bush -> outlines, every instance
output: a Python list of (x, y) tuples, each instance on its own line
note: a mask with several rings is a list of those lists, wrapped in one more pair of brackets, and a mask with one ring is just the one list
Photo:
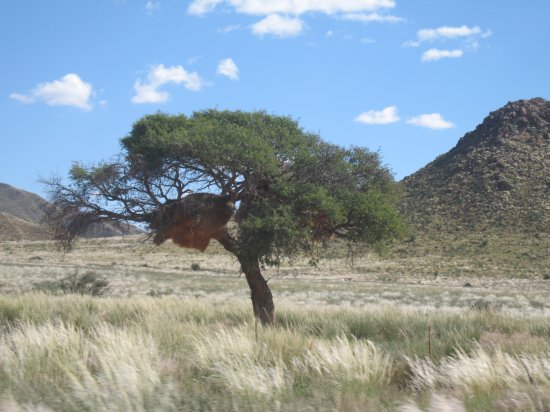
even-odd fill
[(155, 297), (159, 297), (171, 295), (175, 292), (174, 291), (172, 288), (167, 288), (163, 290), (159, 289), (152, 289), (146, 293), (148, 296)]
[(110, 282), (104, 277), (102, 277), (93, 272), (87, 272), (82, 275), (78, 275), (78, 272), (56, 281), (52, 281), (42, 282), (35, 284), (35, 289), (48, 291), (54, 293), (60, 292), (64, 294), (76, 294), (96, 296), (101, 296), (110, 288)]

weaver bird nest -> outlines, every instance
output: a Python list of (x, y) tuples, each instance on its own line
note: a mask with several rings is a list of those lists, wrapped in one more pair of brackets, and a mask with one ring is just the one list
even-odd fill
[(153, 213), (149, 225), (153, 233), (153, 242), (158, 245), (171, 238), (175, 244), (183, 247), (196, 249), (203, 251), (207, 248), (211, 239), (219, 239), (227, 232), (227, 223), (236, 210), (235, 204), (229, 195), (219, 195), (204, 193), (196, 193), (179, 200), (166, 203)]

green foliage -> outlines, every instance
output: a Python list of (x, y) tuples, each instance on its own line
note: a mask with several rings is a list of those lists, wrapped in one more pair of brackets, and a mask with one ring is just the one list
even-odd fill
[(160, 167), (167, 162), (177, 162), (189, 168), (197, 167), (219, 174), (223, 182), (231, 181), (231, 176), (238, 176), (235, 184), (219, 188), (223, 190), (235, 191), (241, 203), (238, 215), (240, 245), (247, 254), (263, 258), (264, 263), (277, 263), (282, 256), (291, 256), (298, 252), (312, 250), (311, 241), (326, 240), (332, 234), (352, 242), (362, 242), (374, 245), (402, 235), (405, 231), (393, 206), (396, 196), (393, 180), (388, 170), (381, 165), (378, 154), (359, 147), (346, 149), (324, 142), (317, 136), (303, 131), (295, 121), (289, 118), (269, 115), (263, 112), (246, 113), (210, 110), (196, 113), (192, 117), (157, 114), (145, 117), (135, 124), (131, 134), (122, 140), (130, 158), (145, 159), (150, 167)]
[[(72, 220), (67, 224), (65, 214), (56, 214), (63, 227), (80, 231), (88, 222), (107, 220), (125, 220), (150, 223), (155, 212), (162, 204), (183, 198), (191, 193), (220, 193), (228, 196), (237, 203), (235, 239), (239, 255), (269, 264), (278, 264), (282, 258), (316, 250), (314, 243), (324, 244), (330, 238), (338, 238), (350, 243), (377, 247), (405, 234), (405, 229), (394, 207), (398, 192), (390, 172), (382, 165), (378, 154), (359, 147), (344, 148), (322, 141), (318, 135), (306, 132), (291, 118), (255, 112), (205, 110), (189, 116), (158, 113), (144, 117), (134, 124), (130, 133), (122, 139), (123, 157), (119, 162), (103, 163), (87, 168), (80, 164), (74, 164), (70, 174), (74, 186), (56, 191), (57, 206), (69, 211)], [(84, 219), (75, 210), (83, 212), (88, 218)]]
[(247, 207), (241, 226), (241, 238), (256, 249), (258, 255), (266, 257), (266, 261), (278, 262), (280, 256), (291, 256), (298, 252), (314, 250), (313, 242), (324, 242), (331, 237), (337, 237), (351, 243), (377, 246), (394, 238), (405, 235), (405, 228), (393, 206), (396, 196), (392, 179), (388, 171), (381, 166), (377, 155), (358, 148), (347, 150), (314, 139), (290, 164), (285, 173), (271, 182), (267, 193), (258, 200), (254, 199)]
[(150, 168), (161, 167), (167, 162), (174, 161), (198, 165), (213, 169), (230, 168), (235, 171), (261, 174), (266, 173), (275, 174), (278, 170), (278, 163), (291, 155), (301, 143), (303, 133), (296, 122), (286, 117), (271, 116), (261, 112), (246, 113), (239, 111), (232, 112), (228, 111), (207, 110), (195, 113), (190, 117), (179, 115), (172, 116), (159, 113), (147, 116), (135, 123), (130, 134), (121, 141), (130, 158), (137, 155), (140, 160), (145, 160)]

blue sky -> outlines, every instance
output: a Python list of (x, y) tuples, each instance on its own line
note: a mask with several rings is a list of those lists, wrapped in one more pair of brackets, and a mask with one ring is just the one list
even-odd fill
[(158, 111), (187, 114), (206, 108), (257, 110), (294, 117), (309, 131), (319, 132), (323, 139), (346, 146), (358, 145), (381, 151), (384, 161), (401, 180), (455, 145), (459, 137), (479, 124), (488, 113), (515, 99), (538, 97), (550, 98), (549, 1), (473, 0), (194, 0), (20, 0), (1, 3), (0, 22), (2, 69), (0, 79), (0, 181), (44, 195), (38, 177), (64, 176), (73, 161), (92, 162), (111, 158), (119, 152), (119, 140), (141, 116)]

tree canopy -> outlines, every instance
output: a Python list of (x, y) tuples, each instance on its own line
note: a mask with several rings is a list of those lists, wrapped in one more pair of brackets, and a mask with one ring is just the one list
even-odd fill
[[(121, 139), (122, 151), (117, 159), (88, 166), (76, 162), (70, 170), (68, 184), (59, 179), (48, 182), (53, 205), (48, 217), (59, 239), (67, 245), (92, 223), (103, 221), (138, 222), (146, 224), (159, 243), (171, 236), (176, 242), (175, 233), (160, 233), (168, 227), (180, 225), (188, 239), (179, 244), (204, 249), (204, 242), (192, 243), (201, 228), (210, 225), (210, 231), (203, 231), (202, 237), (216, 239), (238, 258), (250, 284), (248, 272), (257, 271), (261, 279), (259, 264), (277, 264), (284, 258), (311, 251), (316, 242), (325, 243), (332, 238), (339, 238), (351, 244), (379, 245), (403, 234), (403, 226), (394, 206), (397, 194), (395, 183), (389, 170), (382, 165), (378, 154), (361, 147), (343, 148), (322, 140), (318, 135), (304, 131), (294, 119), (259, 112), (205, 110), (189, 116), (158, 113), (146, 116), (136, 122), (128, 135)], [(262, 317), (261, 308), (254, 307), (256, 315), (267, 324), (271, 319)], [(234, 220), (229, 231), (225, 226), (230, 219)]]

